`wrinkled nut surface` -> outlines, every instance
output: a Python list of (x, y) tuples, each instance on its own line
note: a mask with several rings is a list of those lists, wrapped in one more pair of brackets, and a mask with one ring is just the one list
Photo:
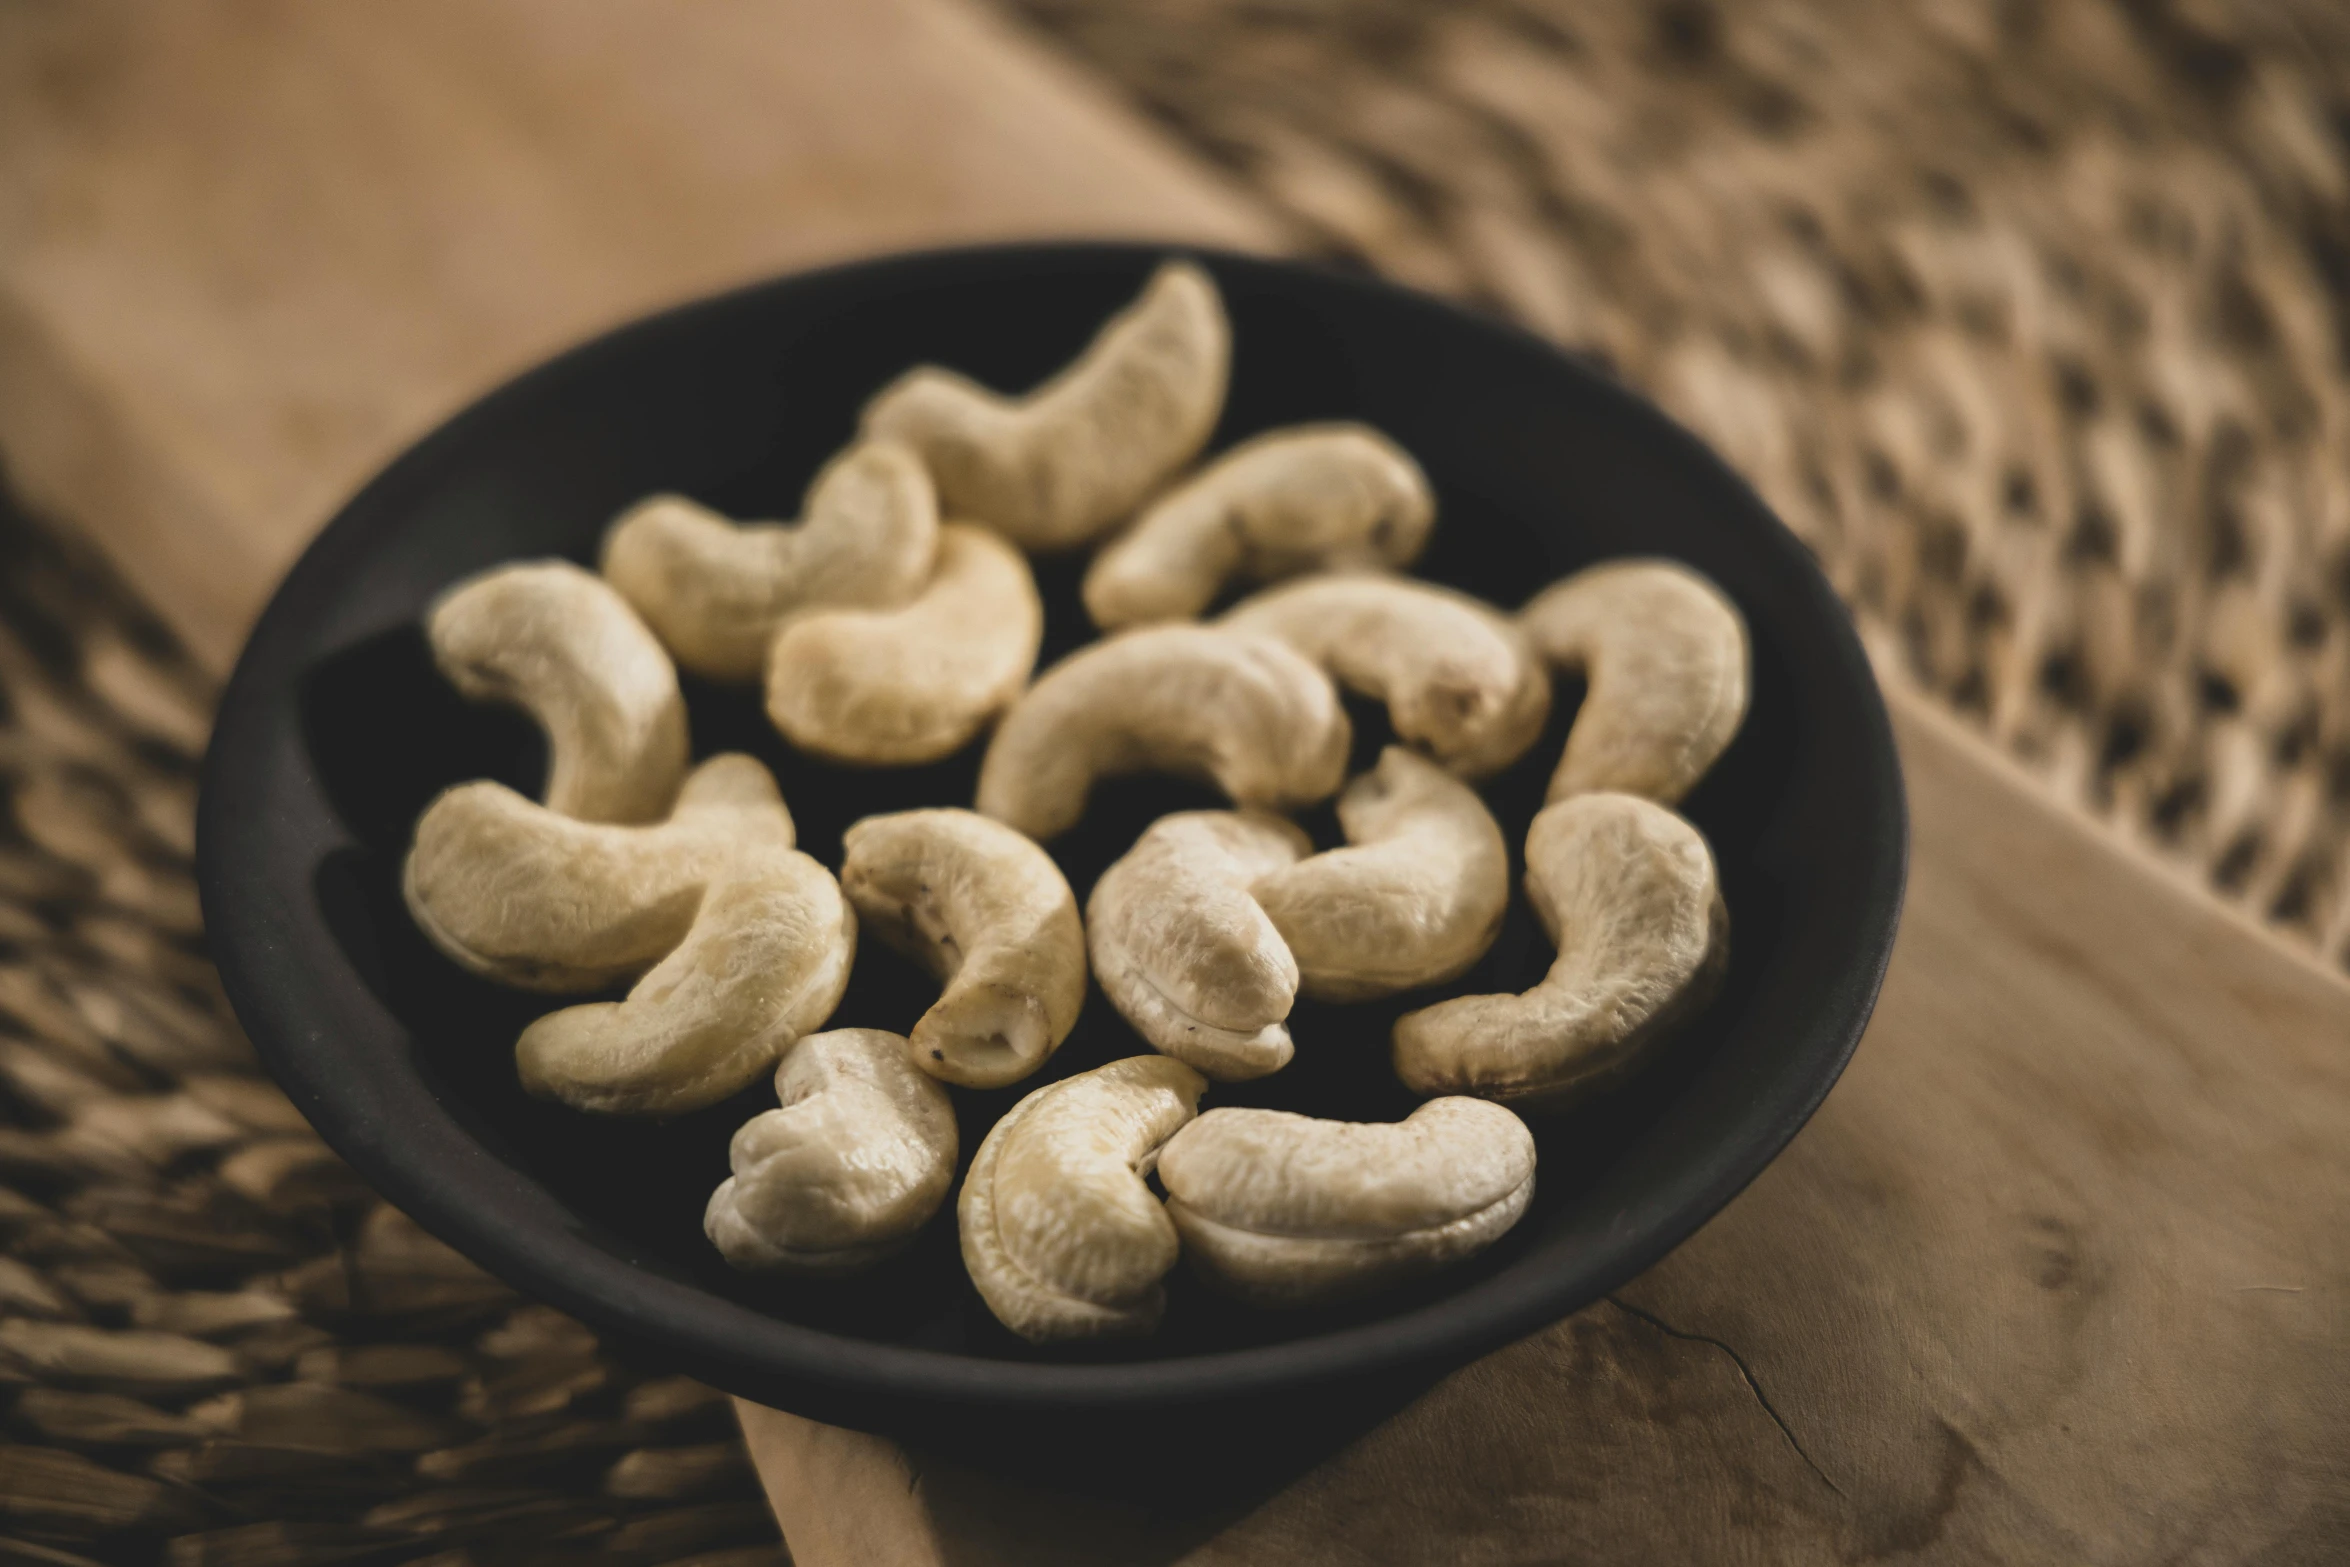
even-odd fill
[(1221, 411), (1230, 359), (1230, 331), (1213, 281), (1196, 265), (1174, 261), (1159, 268), (1136, 301), (1110, 320), (1080, 357), (1025, 397), (1004, 397), (950, 370), (925, 366), (909, 372), (876, 394), (863, 413), (864, 434), (901, 440), (920, 454), (930, 470), (944, 514), (982, 521), (1028, 549), (1049, 550), (1082, 544), (1124, 517), (1204, 445)]
[(1261, 877), (1250, 890), (1294, 958), (1301, 992), (1331, 1002), (1370, 999), (1455, 978), (1473, 966), (1497, 937), (1509, 898), (1509, 860), (1502, 832), (1475, 791), (1437, 766), (1401, 747), (1389, 746), (1373, 769), (1347, 785), (1336, 809), (1349, 846), (1310, 856)]
[(1549, 715), (1550, 676), (1524, 634), (1504, 616), (1468, 594), (1385, 574), (1350, 573), (1311, 577), (1262, 592), (1236, 606), (1219, 622), (1227, 628), (1274, 636), (1324, 668), (1342, 685), (1386, 703), (1396, 734), (1464, 777), (1484, 778), (1511, 764), (1538, 739)]
[(1350, 1123), (1264, 1109), (1226, 1108), (1209, 1111), (1178, 1131), (1163, 1150), (1157, 1168), (1188, 1263), (1217, 1286), (1253, 1304), (1274, 1307), (1320, 1304), (1374, 1292), (1464, 1260), (1491, 1245), (1523, 1216), (1533, 1194), (1537, 1151), (1525, 1124), (1507, 1109), (1475, 1098), (1447, 1097), (1422, 1105), (1400, 1124)]
[(1007, 1328), (1033, 1342), (1147, 1334), (1155, 1329), (1164, 1309), (1164, 1277), (1179, 1258), (1178, 1232), (1144, 1180), (1162, 1144), (1193, 1116), (1206, 1082), (1189, 1067), (1162, 1055), (1122, 1060), (1048, 1085), (1027, 1096), (999, 1120), (978, 1149), (958, 1202), (961, 1248), (968, 1272), (992, 1312)]
[(856, 917), (828, 870), (796, 849), (738, 849), (723, 877), (709, 883), (684, 941), (642, 978), (622, 1001), (578, 1005), (544, 1016), (526, 1028), (515, 1046), (520, 1079), (528, 1091), (578, 1109), (621, 1114), (672, 1115), (709, 1105), (739, 1090), (830, 1016), (846, 987), (855, 949)]
[(1299, 965), (1249, 888), (1312, 853), (1310, 840), (1293, 823), (1264, 813), (1203, 811), (1169, 814), (1146, 831), (1130, 851), (1101, 874), (1088, 901), (1087, 933), (1095, 974), (1118, 1012), (1155, 1048), (1222, 1082), (1265, 1076), (1289, 1062), (1294, 1048), (1286, 1023), (1299, 987)]
[(426, 613), (427, 636), (438, 668), (468, 699), (512, 704), (528, 713), (547, 734), (549, 756), (544, 802), (551, 810), (588, 822), (639, 822), (657, 819), (670, 808), (688, 761), (687, 720), (674, 669), (657, 639), (620, 595), (595, 575), (565, 561), (538, 561), (495, 568), (459, 583), (441, 595)]
[(705, 1211), (705, 1233), (730, 1264), (745, 1271), (840, 1274), (868, 1266), (905, 1246), (941, 1204), (952, 1184), (958, 1142), (954, 1112), (945, 1087), (912, 1067), (904, 1037), (878, 1030), (846, 1029), (808, 1035), (793, 1046), (775, 1075), (780, 1108), (760, 1113), (737, 1130), (730, 1144), (731, 1175), (717, 1187)]
[(527, 799), (501, 784), (483, 779), (455, 786), (436, 798), (419, 819), (403, 872), (403, 893), (412, 917), (437, 948), (471, 972), (512, 986), (545, 991), (591, 991), (641, 973), (685, 938), (708, 882), (745, 849), (791, 849), (794, 825), (767, 769), (751, 756), (715, 756), (689, 774), (666, 821), (642, 826), (580, 822)]
[(803, 520), (796, 523), (738, 523), (679, 495), (651, 496), (617, 517), (605, 538), (601, 563), (604, 578), (634, 607), (682, 667), (717, 680), (752, 680), (762, 673), (773, 634), (792, 616), (816, 605), (892, 607), (914, 596), (931, 576), (938, 529), (937, 505), (927, 471), (911, 449), (878, 440), (854, 445), (827, 464), (806, 492)]
[(1041, 644), (1044, 614), (1029, 567), (1019, 551), (981, 528), (948, 522), (939, 531), (935, 571), (917, 597), (895, 610), (821, 610), (801, 615), (774, 639), (767, 664), (766, 705), (770, 719), (796, 747), (833, 759), (866, 765), (915, 765), (935, 761), (961, 748), (1025, 687)]
[(924, 809), (866, 818), (850, 826), (843, 838), (842, 886), (866, 930), (920, 962), (944, 983), (943, 993), (912, 1029), (912, 1063), (931, 1076), (969, 1088), (998, 1088), (1030, 1075), (1054, 1052), (1073, 1027), (1086, 996), (1086, 940), (1073, 893), (1055, 862), (1033, 840), (993, 820), (959, 809)]
[(1727, 963), (1728, 920), (1711, 851), (1699, 831), (1669, 809), (1632, 795), (1601, 793), (1574, 796), (1539, 812), (1526, 839), (1526, 889), (1535, 912), (1559, 950), (1543, 982), (1524, 994), (1464, 996), (1403, 1015), (1393, 1029), (1393, 1063), (1405, 1084), (1420, 1094), (1470, 1094), (1539, 1109), (1563, 1109), (1619, 1077), (1709, 1000)]
[(1085, 576), (1082, 595), (1090, 616), (1104, 630), (1151, 622), (1196, 618), (1234, 578), (1268, 580), (1309, 570), (1348, 566), (1403, 566), (1418, 557), (1433, 522), (1436, 504), (1424, 475), (1408, 453), (1368, 426), (1332, 423), (1276, 430), (1242, 443), (1148, 507), (1130, 530), (1105, 545)]
[(1331, 682), (1318, 667), (1273, 638), (1218, 628), (1168, 625), (1120, 633), (1080, 649), (1049, 669), (1011, 706), (989, 745), (978, 780), (976, 808), (1044, 842), (1078, 823), (1095, 781), (1115, 774), (1160, 771), (1212, 781), (1237, 804), (1279, 809), (1311, 803), (1334, 794), (1343, 778), (1352, 731)]
[(1749, 700), (1749, 644), (1744, 618), (1713, 583), (1689, 568), (1660, 559), (1602, 563), (1546, 588), (1520, 611), (1519, 622), (1541, 655), (1557, 665), (1583, 671), (1589, 686), (1547, 793), (1553, 803), (1583, 791), (1615, 790), (1671, 805), (1687, 794), (1737, 734)]

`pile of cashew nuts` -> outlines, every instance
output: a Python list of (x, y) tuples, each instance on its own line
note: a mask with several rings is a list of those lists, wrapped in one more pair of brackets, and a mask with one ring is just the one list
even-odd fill
[[(1093, 980), (1149, 1051), (1037, 1087), (997, 1121), (974, 1153), (956, 1205), (963, 1259), (987, 1307), (1032, 1342), (1152, 1332), (1179, 1259), (1225, 1293), (1271, 1308), (1330, 1303), (1426, 1275), (1489, 1247), (1528, 1209), (1537, 1154), (1522, 1114), (1569, 1108), (1620, 1078), (1707, 1001), (1726, 961), (1727, 917), (1709, 844), (1674, 808), (1731, 741), (1748, 704), (1748, 637), (1738, 611), (1702, 576), (1659, 559), (1606, 562), (1548, 586), (1515, 614), (1401, 574), (1427, 543), (1437, 506), (1418, 464), (1381, 433), (1353, 423), (1280, 428), (1197, 462), (1224, 405), (1231, 328), (1206, 273), (1170, 262), (1070, 366), (1025, 396), (1003, 396), (943, 368), (915, 368), (871, 399), (854, 442), (815, 477), (797, 522), (735, 521), (673, 494), (645, 499), (612, 522), (596, 572), (550, 560), (498, 567), (442, 594), (425, 628), (439, 668), (466, 696), (519, 706), (547, 733), (551, 766), (542, 800), (481, 779), (444, 791), (418, 819), (402, 885), (417, 926), (455, 963), (498, 982), (553, 993), (630, 989), (543, 1015), (515, 1041), (522, 1085), (582, 1112), (666, 1116), (720, 1103), (771, 1071), (779, 1103), (741, 1126), (704, 1227), (737, 1268), (842, 1274), (903, 1249), (946, 1202), (959, 1164), (952, 1088), (997, 1089), (1037, 1074), (1072, 1030)], [(1517, 761), (1545, 731), (1554, 669), (1580, 672), (1588, 688), (1524, 847), (1526, 895), (1557, 956), (1531, 991), (1437, 999), (1394, 1023), (1392, 1070), (1427, 1102), (1399, 1124), (1353, 1123), (1256, 1108), (1197, 1109), (1212, 1083), (1264, 1077), (1320, 1043), (1289, 1031), (1298, 996), (1345, 1003), (1447, 985), (1493, 944), (1510, 901), (1510, 848), (1475, 785)], [(838, 873), (797, 849), (792, 814), (765, 764), (737, 753), (692, 762), (677, 671), (761, 683), (774, 726), (796, 750), (870, 767), (928, 764), (986, 737), (974, 802), (868, 817), (847, 831)], [(1047, 845), (1081, 820), (1097, 780), (1153, 770), (1211, 782), (1232, 806), (1165, 815), (1098, 879), (1083, 910)], [(832, 1027), (864, 930), (925, 965), (941, 988), (910, 1034)], [(1103, 636), (1036, 675), (1044, 614), (1026, 554), (1097, 545), (1081, 593)], [(1351, 780), (1344, 689), (1385, 705), (1397, 741)], [(1319, 850), (1287, 813), (1333, 798), (1344, 845)], [(1266, 584), (1204, 620), (1232, 588)]]

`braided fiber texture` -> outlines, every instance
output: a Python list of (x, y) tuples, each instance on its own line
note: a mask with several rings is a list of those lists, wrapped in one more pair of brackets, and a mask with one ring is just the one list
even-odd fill
[(698, 1563), (703, 1567), (778, 1567), (786, 1561), (724, 1398), (688, 1380), (642, 1375), (561, 1314), (524, 1302), (370, 1195), (257, 1070), (205, 960), (190, 867), (195, 776), (214, 692), (101, 566), (9, 513), (0, 515), (0, 1069), (0, 1566), (161, 1563), (179, 1567)]
[(1965, 715), (2049, 786), (2337, 963), (2350, 960), (2350, 528), (2350, 11), (2315, 1), (1747, 0), (1455, 0), (1018, 0), (1010, 7), (1287, 215), (1307, 247), (1501, 312), (1597, 358), (1714, 443), (1813, 548), (1879, 660)]

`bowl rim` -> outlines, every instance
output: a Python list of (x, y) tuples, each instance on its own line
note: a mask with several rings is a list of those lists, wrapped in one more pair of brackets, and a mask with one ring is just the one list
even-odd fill
[[(538, 363), (466, 405), (396, 457), (341, 505), (272, 593), (225, 686), (201, 771), (195, 864), (208, 944), (228, 999), (262, 1060), (331, 1147), (393, 1205), (495, 1277), (616, 1337), (647, 1346), (727, 1390), (806, 1404), (814, 1393), (835, 1418), (856, 1413), (837, 1398), (890, 1398), (939, 1405), (1092, 1411), (1274, 1394), (1393, 1368), (1461, 1364), (1601, 1298), (1672, 1251), (1745, 1188), (1803, 1127), (1842, 1073), (1873, 1011), (1897, 930), (1908, 865), (1908, 808), (1889, 718), (1872, 666), (1844, 608), (1803, 543), (1712, 449), (1648, 400), (1578, 355), (1500, 318), (1360, 273), (1198, 244), (1052, 239), (883, 252), (762, 279), (627, 321)], [(970, 268), (1088, 260), (1137, 266), (1180, 255), (1222, 272), (1272, 274), (1359, 296), (1547, 357), (1745, 495), (1769, 526), (1760, 543), (1794, 567), (1810, 613), (1827, 622), (1833, 658), (1860, 701), (1857, 719), (1881, 812), (1861, 889), (1863, 941), (1829, 1002), (1842, 1021), (1803, 1069), (1773, 1079), (1774, 1101), (1754, 1136), (1706, 1161), (1702, 1180), (1677, 1182), (1665, 1202), (1647, 1204), (1635, 1240), (1575, 1266), (1490, 1277), (1469, 1291), (1305, 1338), (1156, 1360), (1062, 1363), (1001, 1359), (847, 1337), (781, 1319), (649, 1270), (570, 1232), (508, 1230), (480, 1205), (481, 1178), (552, 1196), (467, 1136), (483, 1164), (463, 1172), (400, 1156), (398, 1129), (332, 1113), (335, 1093), (285, 1041), (305, 1031), (273, 973), (294, 967), (268, 940), (260, 909), (283, 892), (239, 855), (267, 827), (232, 806), (245, 781), (266, 775), (261, 741), (278, 706), (294, 702), (312, 631), (308, 609), (405, 513), (404, 498), (497, 421), (605, 357), (723, 316), (750, 297), (858, 277), (949, 280)]]

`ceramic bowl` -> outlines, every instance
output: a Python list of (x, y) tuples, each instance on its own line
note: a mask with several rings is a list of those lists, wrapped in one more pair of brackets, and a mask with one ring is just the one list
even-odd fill
[[(1753, 633), (1753, 707), (1736, 743), (1683, 807), (1715, 846), (1734, 927), (1727, 981), (1706, 1015), (1619, 1092), (1539, 1128), (1539, 1191), (1526, 1218), (1486, 1255), (1417, 1289), (1342, 1311), (1271, 1315), (1226, 1305), (1177, 1274), (1163, 1331), (1150, 1340), (1058, 1353), (1027, 1348), (993, 1323), (961, 1270), (950, 1203), (907, 1255), (850, 1283), (752, 1280), (726, 1267), (700, 1229), (734, 1127), (774, 1099), (766, 1080), (720, 1107), (659, 1124), (593, 1118), (526, 1098), (514, 1081), (513, 1038), (548, 1001), (470, 979), (427, 946), (401, 907), (396, 874), (416, 814), (445, 785), (487, 775), (533, 790), (544, 750), (525, 720), (458, 700), (430, 668), (418, 614), (450, 582), (503, 561), (554, 554), (589, 563), (608, 519), (648, 491), (681, 491), (738, 516), (787, 517), (872, 390), (914, 362), (942, 362), (1002, 388), (1027, 387), (1065, 362), (1165, 254), (1139, 246), (1057, 243), (895, 256), (766, 283), (625, 327), (521, 376), (427, 437), (360, 492), (309, 548), (268, 607), (227, 689), (203, 783), (198, 862), (209, 938), (230, 998), (266, 1064), (332, 1145), (395, 1204), (490, 1271), (644, 1353), (732, 1392), (834, 1421), (942, 1439), (1040, 1421), (1067, 1432), (1133, 1427), (1172, 1410), (1335, 1408), (1343, 1392), (1423, 1380), (1585, 1305), (1657, 1260), (1733, 1197), (1793, 1137), (1837, 1077), (1869, 1016), (1894, 933), (1905, 871), (1905, 806), (1887, 715), (1847, 616), (1803, 546), (1706, 446), (1600, 371), (1508, 326), (1379, 282), (1266, 260), (1205, 253), (1235, 326), (1232, 385), (1214, 447), (1296, 420), (1365, 419), (1415, 453), (1439, 493), (1439, 524), (1418, 572), (1509, 607), (1588, 562), (1628, 554), (1673, 556), (1703, 570), (1739, 604)], [(794, 755), (764, 722), (754, 693), (687, 683), (697, 753), (748, 748), (773, 765), (809, 852), (837, 868), (840, 830), (865, 813), (970, 800), (978, 748), (923, 770), (857, 772)], [(1292, 1067), (1209, 1100), (1389, 1120), (1413, 1104), (1387, 1066), (1388, 1023), (1418, 996), (1390, 1005), (1298, 1008)], [(1190, 785), (1136, 779), (1103, 788), (1082, 829), (1054, 846), (1078, 894), (1162, 810), (1218, 802)], [(1045, 1075), (1009, 1091), (957, 1095), (966, 1162), (993, 1118), (1040, 1081), (1142, 1049), (1098, 991)], [(869, 941), (835, 1024), (907, 1029), (936, 993), (930, 980)], [(1567, 680), (1546, 738), (1485, 792), (1514, 847), (1537, 806), (1580, 691)], [(1452, 993), (1526, 988), (1551, 956), (1520, 897), (1494, 950)], [(1036, 562), (1048, 610), (1046, 664), (1092, 636), (1076, 594), (1081, 556)], [(1384, 717), (1357, 705), (1361, 750), (1374, 755)]]

